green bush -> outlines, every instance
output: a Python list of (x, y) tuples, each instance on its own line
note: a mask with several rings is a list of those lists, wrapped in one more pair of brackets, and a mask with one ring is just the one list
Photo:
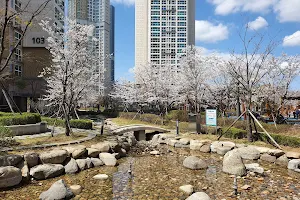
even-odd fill
[(119, 116), (119, 112), (114, 110), (108, 109), (107, 109), (102, 112), (100, 113), (106, 117), (111, 118), (115, 118)]
[(75, 119), (74, 119), (72, 120), (70, 120), (70, 125), (72, 128), (85, 129), (92, 129), (93, 124), (92, 121), (92, 120)]
[[(270, 134), (276, 142), (280, 145), (294, 147), (300, 147), (300, 138), (296, 137), (289, 136), (277, 134)], [(272, 143), (268, 136), (266, 134), (262, 133), (260, 135), (260, 139), (263, 141), (268, 141), (266, 142)]]
[(170, 111), (166, 117), (169, 121), (170, 120), (176, 121), (177, 119), (181, 122), (188, 122), (188, 115), (186, 111), (180, 110), (174, 110)]
[(6, 137), (12, 137), (13, 135), (11, 129), (8, 128), (3, 126), (0, 126), (0, 139), (2, 139)]
[(33, 124), (41, 122), (41, 117), (39, 114), (35, 113), (22, 113), (22, 115), (18, 114), (6, 113), (1, 112), (3, 113), (0, 113), (0, 125), (4, 126), (17, 125)]
[[(70, 119), (70, 124), (71, 128), (86, 129), (92, 129), (93, 122), (91, 121), (93, 120), (73, 119), (71, 121)], [(48, 122), (46, 123), (53, 126), (55, 122), (55, 126), (65, 127), (65, 124), (63, 119), (59, 119), (46, 117), (42, 117), (42, 121)]]
[[(238, 139), (242, 139), (247, 137), (247, 131), (243, 130), (244, 129), (240, 129), (233, 127), (229, 129), (223, 136), (227, 138)], [(228, 129), (226, 128), (222, 128), (222, 132), (224, 132)]]

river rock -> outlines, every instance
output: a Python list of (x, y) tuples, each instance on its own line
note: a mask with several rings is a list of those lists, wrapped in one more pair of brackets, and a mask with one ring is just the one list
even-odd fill
[(102, 160), (98, 158), (91, 158), (91, 161), (95, 167), (103, 166), (104, 164)]
[(194, 191), (194, 187), (191, 185), (182, 185), (184, 186), (180, 186), (179, 189), (180, 190), (187, 194), (187, 195), (191, 195)]
[(76, 159), (76, 163), (77, 163), (79, 169), (82, 171), (86, 169), (87, 169), (87, 164), (86, 159)]
[(190, 139), (186, 138), (181, 138), (179, 141), (180, 144), (185, 145), (189, 145), (190, 143)]
[(193, 150), (200, 150), (200, 149), (203, 145), (203, 143), (199, 140), (190, 140), (190, 149)]
[(260, 158), (260, 152), (255, 148), (251, 146), (247, 146), (249, 147), (245, 147), (239, 148), (237, 149), (242, 159), (252, 160), (256, 160)]
[(268, 152), (268, 154), (272, 156), (276, 156), (277, 158), (285, 154), (284, 151), (283, 151), (279, 149), (270, 149)]
[(287, 167), (288, 165), (289, 160), (286, 155), (283, 155), (278, 158), (277, 159), (275, 162), (278, 166), (279, 165)]
[(150, 154), (153, 155), (160, 155), (160, 152), (158, 151), (151, 151)]
[(270, 149), (270, 148), (265, 147), (255, 146), (249, 145), (249, 147), (253, 147), (259, 151), (260, 153), (261, 154), (268, 153)]
[(200, 152), (208, 153), (212, 150), (210, 148), (211, 144), (204, 144), (202, 147), (201, 145)]
[(24, 161), (23, 166), (21, 168), (22, 177), (22, 181), (27, 182), (30, 180), (30, 176), (29, 169), (28, 165), (26, 161)]
[(27, 163), (29, 168), (33, 167), (39, 164), (39, 154), (35, 153), (36, 152), (32, 152), (30, 153), (25, 153), (24, 155), (24, 159)]
[(185, 158), (183, 162), (183, 166), (190, 169), (206, 169), (208, 166), (204, 161), (199, 158), (195, 156), (190, 156), (186, 158)]
[(71, 184), (70, 189), (74, 194), (75, 195), (77, 195), (81, 193), (82, 189), (83, 188), (79, 185), (72, 185)]
[(91, 146), (91, 148), (96, 149), (97, 149), (101, 152), (107, 152), (108, 153), (110, 149), (110, 146), (108, 142), (102, 142), (95, 144)]
[(0, 167), (11, 166), (17, 166), (23, 159), (23, 157), (19, 155), (8, 155), (4, 156), (0, 156)]
[(264, 173), (264, 169), (261, 167), (260, 167), (258, 163), (254, 163), (250, 164), (245, 164), (246, 169), (251, 172), (257, 173), (258, 174), (262, 174)]
[(69, 158), (69, 160), (65, 166), (64, 165), (65, 171), (65, 173), (68, 174), (73, 174), (79, 171), (77, 170), (79, 169), (77, 163), (75, 159), (71, 158)]
[(227, 141), (214, 141), (216, 142), (212, 142), (211, 145), (211, 152), (217, 153), (215, 152), (217, 152), (217, 148), (220, 147), (224, 146), (229, 147), (232, 149), (235, 148), (236, 144), (235, 146), (235, 143)]
[(226, 153), (232, 149), (230, 146), (220, 146), (218, 147), (217, 148), (217, 154), (222, 155), (222, 156), (226, 154)]
[(223, 159), (223, 172), (239, 176), (241, 176), (245, 175), (246, 171), (246, 169), (242, 159), (237, 149), (230, 151), (226, 153)]
[(293, 170), (298, 170), (300, 165), (300, 159), (292, 159), (294, 160), (290, 160), (288, 163), (288, 169)]
[(266, 153), (265, 153), (261, 155), (260, 160), (269, 162), (274, 163), (276, 160), (276, 156), (272, 156)]
[(168, 145), (174, 147), (176, 146), (174, 145), (178, 143), (178, 140), (174, 139), (168, 139), (167, 142)]
[(298, 152), (287, 152), (286, 155), (287, 158), (292, 159), (299, 159), (300, 157), (300, 153)]
[(89, 169), (93, 167), (93, 162), (92, 164), (91, 158), (86, 158), (85, 161), (86, 159), (87, 169)]
[(60, 164), (40, 164), (42, 165), (38, 165), (30, 169), (30, 175), (36, 179), (40, 180), (45, 179), (51, 178), (62, 175), (64, 172), (64, 166)]
[(110, 152), (115, 153), (116, 153), (120, 152), (122, 147), (121, 146), (117, 141), (109, 141), (110, 151)]
[(40, 158), (43, 164), (49, 163), (52, 164), (62, 164), (68, 156), (68, 152), (66, 150), (62, 150), (63, 149), (59, 150), (53, 150), (48, 152), (44, 152), (40, 154)]
[(87, 151), (88, 157), (98, 158), (101, 151), (99, 149), (91, 148), (87, 148)]
[(77, 145), (75, 146), (65, 146), (60, 149), (62, 149), (67, 151), (70, 157), (72, 154), (75, 150), (86, 149), (86, 146), (84, 145)]
[(99, 156), (99, 158), (103, 161), (105, 165), (110, 166), (115, 166), (117, 164), (117, 160), (113, 154), (107, 153), (100, 153)]
[(40, 194), (39, 199), (42, 200), (68, 200), (73, 198), (74, 197), (74, 193), (72, 192), (70, 188), (69, 189), (63, 180), (59, 180), (53, 184), (52, 185), (48, 190)]
[(75, 159), (76, 159), (80, 158), (85, 157), (85, 156), (87, 152), (86, 148), (77, 148), (79, 149), (75, 149), (72, 153), (72, 157)]
[(4, 167), (0, 167), (0, 188), (12, 187), (13, 186), (18, 185), (22, 180), (22, 174), (21, 170), (15, 167), (11, 166), (6, 166)]
[(99, 175), (95, 175), (93, 178), (93, 179), (100, 180), (104, 180), (108, 179), (108, 175), (104, 174), (97, 174)]
[(210, 198), (206, 193), (202, 192), (197, 192), (193, 194), (186, 199), (187, 200), (210, 200)]

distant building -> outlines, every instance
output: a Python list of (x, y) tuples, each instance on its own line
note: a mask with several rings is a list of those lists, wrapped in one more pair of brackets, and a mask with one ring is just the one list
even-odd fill
[[(112, 85), (114, 78), (114, 61), (110, 56), (114, 50), (114, 34), (111, 32), (114, 32), (114, 8), (111, 8), (110, 4), (110, 0), (69, 0), (68, 11), (68, 15), (71, 20), (76, 20), (80, 24), (84, 24), (89, 25), (91, 24), (95, 26), (94, 37), (100, 41), (99, 45), (95, 45), (90, 48), (93, 48), (94, 53), (99, 55), (99, 62), (95, 64), (99, 66), (99, 71), (103, 71), (101, 69), (105, 69), (104, 73), (100, 75), (99, 81), (99, 85), (98, 89), (100, 94), (106, 94), (109, 90)], [(104, 83), (104, 87), (101, 87), (102, 83)]]
[(179, 62), (179, 58), (185, 48), (189, 45), (195, 45), (195, 0), (137, 0), (135, 3), (135, 67), (145, 66), (148, 63), (152, 63), (158, 66), (171, 65), (178, 66)]
[(111, 21), (110, 32), (110, 54), (112, 55), (111, 60), (111, 81), (114, 82), (115, 80), (115, 10), (114, 6), (111, 6), (110, 12), (111, 18), (110, 16)]

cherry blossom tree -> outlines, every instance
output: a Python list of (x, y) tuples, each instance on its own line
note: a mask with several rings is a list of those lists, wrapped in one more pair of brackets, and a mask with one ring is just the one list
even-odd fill
[(192, 105), (197, 116), (197, 133), (201, 133), (201, 124), (200, 126), (201, 118), (201, 107), (204, 100), (209, 92), (210, 92), (213, 81), (216, 77), (217, 74), (215, 73), (219, 66), (222, 62), (218, 57), (213, 54), (209, 55), (205, 55), (203, 49), (193, 46), (188, 46), (185, 51), (183, 56), (180, 59), (180, 79), (179, 79), (181, 90), (180, 94), (187, 99)]
[(97, 89), (99, 86), (98, 78), (100, 73), (99, 66), (95, 65), (98, 61), (97, 56), (93, 52), (92, 43), (97, 41), (93, 38), (92, 34), (94, 26), (82, 25), (78, 24), (74, 21), (69, 21), (67, 30), (63, 33), (56, 31), (56, 27), (50, 24), (49, 21), (42, 21), (40, 24), (49, 35), (48, 39), (49, 46), (48, 48), (52, 56), (52, 63), (51, 67), (45, 69), (43, 75), (45, 76), (47, 83), (47, 93), (43, 99), (51, 103), (48, 105), (56, 105), (58, 115), (63, 115), (64, 117), (66, 129), (65, 133), (68, 137), (71, 131), (69, 123), (70, 117), (80, 102), (91, 102), (96, 100), (98, 94)]

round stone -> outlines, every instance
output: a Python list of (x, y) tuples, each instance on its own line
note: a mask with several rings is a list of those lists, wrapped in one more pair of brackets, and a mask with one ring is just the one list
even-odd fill
[(104, 174), (97, 174), (99, 175), (95, 175), (93, 178), (97, 180), (104, 180), (108, 179), (108, 175)]
[(82, 187), (79, 185), (71, 185), (70, 188), (72, 192), (76, 195), (80, 194), (82, 190)]

